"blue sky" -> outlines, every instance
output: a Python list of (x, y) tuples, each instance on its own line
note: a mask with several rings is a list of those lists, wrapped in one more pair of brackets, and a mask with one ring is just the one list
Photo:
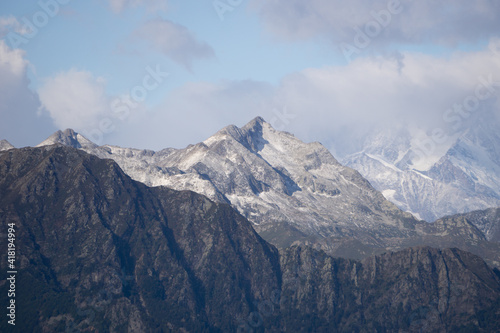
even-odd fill
[[(42, 0), (26, 2), (3, 2), (0, 7), (0, 136), (18, 147), (37, 144), (57, 129), (73, 128), (97, 142), (142, 148), (182, 147), (200, 141), (229, 124), (243, 125), (259, 114), (276, 127), (294, 133), (305, 141), (319, 140), (335, 150), (345, 133), (362, 133), (364, 129), (397, 121), (427, 127), (442, 121), (445, 109), (473, 93), (480, 77), (492, 76), (494, 82), (500, 81), (500, 2), (493, 0), (398, 1), (356, 0), (348, 2), (337, 0), (233, 0), (211, 1), (141, 0)], [(498, 88), (488, 99), (492, 108), (498, 112)], [(162, 73), (156, 82), (151, 76), (151, 71)], [(36, 34), (28, 28), (30, 24), (36, 27)]]

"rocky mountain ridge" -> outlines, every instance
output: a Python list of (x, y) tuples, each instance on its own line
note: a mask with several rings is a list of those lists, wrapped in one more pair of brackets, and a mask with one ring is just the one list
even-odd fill
[(479, 230), (466, 220), (446, 219), (433, 225), (417, 220), (391, 203), (355, 170), (342, 166), (321, 143), (304, 143), (289, 133), (275, 130), (261, 118), (257, 117), (241, 129), (231, 124), (203, 142), (180, 149), (167, 148), (158, 152), (105, 145), (99, 147), (72, 130), (56, 133), (39, 145), (58, 144), (67, 145), (81, 149), (100, 158), (114, 159), (129, 176), (150, 186), (162, 185), (178, 190), (192, 190), (218, 202), (228, 203), (253, 223), (256, 230), (264, 239), (281, 248), (303, 244), (326, 251), (331, 254), (357, 259), (389, 250), (393, 251), (411, 246), (428, 245), (443, 247), (458, 247), (482, 256), (489, 264), (498, 265), (499, 245), (487, 241)]

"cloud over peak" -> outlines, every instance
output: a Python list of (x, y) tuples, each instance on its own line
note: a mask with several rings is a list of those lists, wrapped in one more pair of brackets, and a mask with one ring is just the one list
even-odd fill
[(72, 69), (68, 71), (60, 73), (47, 79), (44, 84), (38, 91), (43, 106), (50, 115), (57, 127), (62, 129), (67, 128), (73, 128), (77, 130), (86, 129), (90, 127), (97, 127), (98, 121), (109, 113), (110, 98), (105, 94), (105, 83), (103, 79), (94, 77), (90, 72)]

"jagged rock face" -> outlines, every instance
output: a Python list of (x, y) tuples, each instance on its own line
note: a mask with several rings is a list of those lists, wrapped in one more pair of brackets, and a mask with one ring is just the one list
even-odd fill
[[(282, 313), (286, 320), (286, 331), (301, 332), (305, 331), (326, 332), (455, 332), (466, 328), (473, 331), (498, 331), (500, 323), (500, 281), (498, 271), (494, 272), (476, 256), (456, 249), (438, 250), (424, 247), (409, 249), (395, 253), (390, 253), (366, 259), (361, 262), (334, 258), (307, 248), (295, 247), (282, 251), (281, 261), (283, 273), (283, 292), (281, 301)], [(476, 310), (481, 307), (486, 318), (479, 319)]]
[[(161, 327), (172, 332), (213, 330), (234, 331), (238, 325), (235, 316), (255, 310), (254, 300), (269, 296), (279, 285), (279, 264), (277, 251), (258, 236), (247, 221), (227, 204), (218, 204), (192, 192), (179, 192), (163, 188), (149, 188), (132, 180), (111, 160), (102, 160), (72, 148), (51, 146), (39, 149), (11, 150), (0, 155), (0, 218), (3, 228), (8, 223), (16, 223), (16, 245), (19, 250), (17, 261), (19, 265), (17, 302), (23, 304), (18, 325), (28, 331), (54, 332), (66, 329), (110, 331), (151, 331)], [(7, 271), (4, 259), (1, 264), (3, 275)]]
[[(491, 270), (480, 258), (458, 250), (409, 249), (398, 253), (381, 255), (361, 262), (331, 257), (320, 251), (299, 247), (284, 250), (280, 253), (256, 234), (251, 224), (228, 205), (211, 201), (200, 195), (187, 191), (179, 192), (165, 188), (150, 188), (132, 180), (111, 160), (102, 160), (73, 148), (51, 146), (40, 148), (15, 149), (0, 153), (0, 221), (3, 229), (7, 223), (15, 223), (19, 290), (16, 299), (22, 306), (18, 313), (20, 330), (48, 332), (69, 331), (150, 332), (154, 331), (179, 332), (225, 332), (229, 331), (282, 332), (409, 331), (444, 332), (466, 328), (490, 333), (499, 327), (500, 272)], [(6, 259), (0, 262), (2, 290), (5, 286)], [(3, 304), (7, 293), (1, 292), (0, 300)]]
[(6, 140), (0, 140), (0, 151), (8, 150), (13, 148), (15, 147)]
[(358, 171), (370, 181), (372, 185), (400, 208), (430, 222), (444, 216), (500, 206), (500, 138), (497, 117), (486, 117), (468, 129), (460, 131), (451, 136), (442, 145), (426, 136), (419, 140), (407, 129), (377, 133), (367, 139), (362, 151), (343, 157), (342, 162)]

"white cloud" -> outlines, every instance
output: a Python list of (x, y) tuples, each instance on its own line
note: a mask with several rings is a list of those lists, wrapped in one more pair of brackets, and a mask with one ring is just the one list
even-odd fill
[(354, 28), (358, 27), (364, 30), (368, 22), (376, 22), (377, 13), (383, 12), (391, 14), (386, 18), (377, 18), (386, 25), (377, 35), (371, 44), (436, 42), (448, 45), (463, 42), (475, 42), (479, 39), (487, 39), (499, 33), (500, 29), (500, 2), (496, 0), (445, 0), (441, 1), (429, 0), (389, 0), (385, 1), (373, 0), (354, 0), (348, 1), (336, 0), (252, 0), (251, 5), (259, 14), (267, 28), (277, 36), (290, 40), (311, 38), (321, 36), (331, 40), (336, 43), (352, 43), (356, 33)]
[(140, 6), (144, 6), (147, 10), (152, 12), (161, 11), (165, 11), (167, 8), (167, 0), (109, 0), (110, 7), (115, 13), (119, 13), (128, 8), (135, 8)]
[(136, 30), (132, 37), (136, 40), (148, 42), (151, 48), (162, 53), (172, 60), (182, 65), (188, 69), (190, 69), (193, 61), (197, 59), (209, 58), (214, 56), (214, 50), (207, 44), (197, 40), (187, 28), (183, 26), (167, 20), (158, 19), (147, 22), (137, 30)]
[(110, 98), (106, 95), (105, 88), (105, 83), (103, 79), (98, 77), (94, 77), (90, 72), (73, 69), (59, 74), (46, 80), (43, 85), (38, 91), (44, 109), (49, 113), (57, 127), (63, 129), (68, 128), (72, 128), (76, 130), (82, 130), (98, 126), (99, 121), (110, 113)]
[(29, 87), (30, 82), (27, 76), (27, 71), (29, 67), (29, 63), (25, 57), (25, 51), (17, 49), (12, 49), (6, 45), (5, 40), (0, 40), (0, 137), (9, 141), (16, 146), (20, 146), (33, 144), (33, 140), (40, 140), (46, 134), (46, 130), (54, 129), (49, 118), (42, 116), (36, 114), (40, 104), (38, 97)]
[(6, 44), (4, 40), (0, 40), (0, 66), (5, 70), (11, 72), (18, 80), (26, 73), (26, 68), (29, 63), (24, 57), (25, 55), (25, 51), (18, 49), (12, 49), (8, 46)]

